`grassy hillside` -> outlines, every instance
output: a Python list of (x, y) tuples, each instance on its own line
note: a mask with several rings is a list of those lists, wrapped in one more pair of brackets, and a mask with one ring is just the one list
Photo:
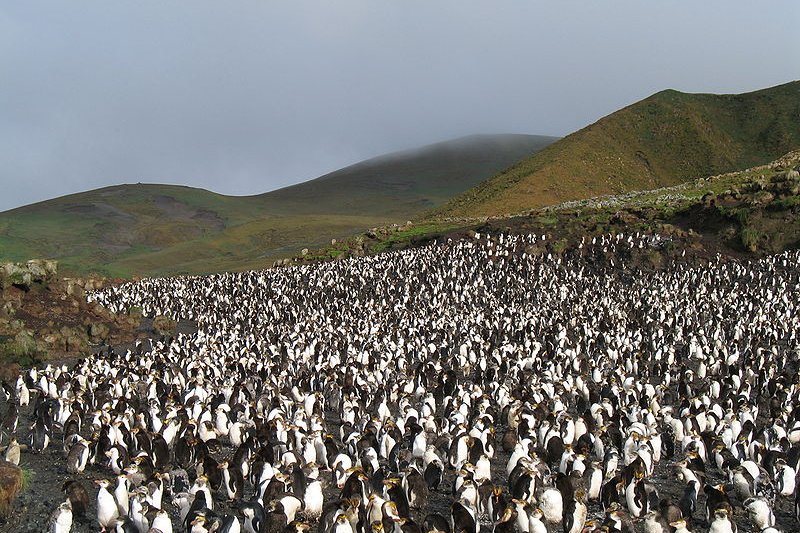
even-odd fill
[[(429, 221), (408, 226), (383, 228), (312, 252), (296, 261), (322, 260), (351, 255), (367, 255), (422, 245), (436, 240), (468, 238), (476, 232), (483, 234), (509, 233), (547, 235), (546, 244), (530, 253), (583, 253), (587, 249), (579, 245), (602, 235), (640, 233), (661, 236), (658, 247), (643, 248), (625, 259), (629, 268), (659, 268), (671, 261), (704, 261), (719, 255), (730, 257), (757, 257), (800, 247), (800, 149), (789, 153), (768, 164), (747, 169), (688, 181), (673, 186), (566, 202), (530, 210), (522, 215), (463, 220)], [(598, 257), (598, 264), (603, 264), (620, 258)]]
[(672, 185), (691, 179), (766, 163), (800, 146), (800, 81), (741, 95), (687, 94), (672, 90), (663, 91), (614, 113), (568, 136), (453, 199), (434, 212), (435, 217), (480, 216), (515, 213), (564, 201)]
[(304, 247), (316, 247), (374, 226), (403, 222), (463, 191), (555, 140), (554, 138), (522, 135), (472, 136), (369, 160), (311, 181), (257, 196), (231, 197), (196, 188), (168, 185), (134, 184), (115, 186), (74, 194), (0, 213), (0, 260), (22, 261), (36, 256), (59, 259), (62, 270), (78, 273), (94, 272), (114, 276), (196, 273), (263, 267), (277, 258), (291, 256)]

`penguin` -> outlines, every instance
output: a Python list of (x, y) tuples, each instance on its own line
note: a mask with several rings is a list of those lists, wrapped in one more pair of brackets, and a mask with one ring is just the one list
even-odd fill
[(705, 507), (705, 516), (707, 521), (710, 522), (716, 516), (715, 513), (718, 509), (725, 508), (727, 513), (731, 513), (732, 507), (729, 499), (725, 492), (725, 486), (721, 484), (714, 486), (706, 484), (704, 488), (704, 492), (706, 496)]
[(161, 509), (156, 512), (151, 523), (151, 531), (155, 529), (164, 533), (173, 533), (172, 523), (168, 514), (165, 510)]
[(69, 533), (72, 527), (73, 521), (73, 515), (71, 506), (68, 500), (61, 503), (51, 515), (48, 524), (48, 529), (49, 533)]
[(385, 492), (387, 499), (391, 500), (396, 506), (400, 517), (411, 517), (410, 506), (406, 491), (402, 488), (401, 481), (395, 478), (391, 478), (384, 481), (385, 488)]
[(460, 501), (454, 501), (451, 506), (451, 515), (453, 526), (452, 533), (478, 533), (479, 529), (479, 524), (477, 520), (477, 513), (470, 505)]
[(117, 484), (114, 490), (113, 494), (118, 506), (120, 516), (127, 516), (129, 512), (130, 499), (129, 488), (129, 479), (127, 475), (123, 474), (117, 476)]
[(687, 525), (687, 521), (683, 519), (680, 519), (673, 522), (670, 522), (669, 525), (672, 529), (672, 533), (691, 533)]
[(222, 461), (216, 466), (222, 473), (222, 485), (229, 501), (233, 501), (236, 499), (241, 497), (244, 491), (244, 478), (240, 469), (230, 468), (228, 461)]
[(422, 529), (422, 533), (451, 533), (451, 529), (449, 521), (442, 515), (435, 513), (428, 513), (423, 520)]
[(572, 497), (564, 499), (562, 516), (563, 528), (564, 533), (581, 533), (584, 527), (588, 513), (588, 509), (585, 500), (585, 492), (581, 489), (577, 489)]
[(296, 515), (303, 509), (303, 502), (294, 495), (290, 493), (284, 493), (280, 498), (275, 501), (280, 504), (280, 508), (285, 515), (287, 524), (295, 520)]
[(4, 458), (7, 461), (13, 464), (18, 466), (20, 461), (21, 455), (21, 448), (19, 444), (15, 435), (10, 435), (9, 443), (5, 451)]
[(99, 487), (97, 498), (97, 520), (102, 532), (110, 528), (115, 527), (117, 518), (119, 517), (119, 512), (116, 500), (112, 494), (108, 489), (110, 485), (108, 480), (103, 479), (95, 482)]
[(481, 507), (486, 513), (492, 522), (499, 520), (501, 514), (508, 503), (508, 499), (500, 486), (491, 486), (490, 491), (485, 500), (482, 500)]
[(324, 500), (321, 481), (313, 478), (309, 478), (307, 484), (303, 501), (304, 506), (303, 514), (307, 517), (315, 520), (321, 515), (323, 508)]
[(541, 508), (545, 522), (552, 524), (557, 524), (562, 522), (563, 518), (564, 504), (562, 494), (560, 491), (554, 488), (546, 488), (539, 497), (539, 507)]
[(283, 508), (283, 505), (278, 501), (273, 500), (269, 504), (267, 508), (265, 508), (264, 522), (259, 533), (282, 533), (290, 521), (287, 519), (287, 515)]
[(241, 524), (237, 516), (230, 514), (222, 517), (221, 524), (217, 530), (220, 533), (241, 533)]
[(499, 519), (493, 524), (492, 533), (516, 533), (517, 529), (516, 523), (517, 519), (517, 512), (513, 505), (507, 505), (503, 511)]
[(624, 481), (621, 475), (616, 475), (603, 484), (600, 497), (603, 510), (608, 510), (614, 504), (619, 503), (620, 497), (620, 492), (624, 485)]
[(441, 483), (442, 482), (444, 469), (443, 465), (439, 459), (435, 457), (425, 468), (423, 475), (425, 482), (430, 490), (436, 491)]
[(48, 448), (50, 441), (50, 429), (42, 418), (39, 416), (31, 427), (30, 440), (30, 448), (35, 453), (40, 453)]
[(678, 504), (679, 507), (683, 516), (686, 520), (687, 524), (691, 524), (693, 516), (697, 506), (697, 502), (699, 486), (698, 482), (694, 480), (690, 480), (684, 488), (684, 492)]
[(82, 473), (85, 469), (88, 463), (89, 457), (89, 443), (78, 436), (78, 439), (70, 448), (67, 458), (66, 470), (70, 474)]
[(186, 528), (188, 533), (208, 533), (211, 531), (206, 525), (207, 519), (205, 515), (201, 513), (193, 517), (190, 523), (190, 528)]
[(423, 477), (415, 467), (410, 467), (403, 478), (402, 483), (405, 488), (407, 498), (409, 505), (412, 509), (421, 509), (428, 500), (428, 486)]
[(609, 512), (607, 512), (606, 521), (612, 531), (619, 531), (622, 533), (635, 533), (635, 529), (631, 518), (627, 513), (623, 512), (618, 504), (614, 504)]
[[(347, 518), (346, 514), (343, 513), (336, 516), (332, 529), (331, 528), (330, 533), (354, 533), (353, 527)], [(270, 533), (266, 529), (264, 533)]]
[(115, 533), (140, 533), (141, 530), (134, 522), (130, 517), (119, 517), (115, 522), (115, 527), (114, 529)]
[(651, 510), (644, 515), (644, 533), (670, 533), (672, 529), (668, 521), (662, 516), (660, 512), (653, 510)]
[(710, 523), (708, 533), (737, 533), (738, 529), (735, 523), (731, 519), (729, 509), (724, 507), (718, 507), (714, 512), (713, 519)]
[(591, 502), (599, 500), (603, 483), (603, 472), (601, 463), (597, 461), (592, 461), (584, 472), (584, 477), (587, 481), (587, 500)]
[(295, 521), (288, 524), (283, 533), (306, 533), (311, 527), (309, 523), (303, 522)]
[(84, 486), (80, 480), (66, 480), (62, 486), (62, 490), (66, 495), (71, 507), (73, 517), (81, 521), (84, 519), (87, 510), (89, 506), (89, 495)]
[(242, 529), (247, 533), (261, 533), (263, 527), (266, 522), (265, 510), (259, 501), (252, 501), (248, 502), (238, 501), (238, 508), (243, 516)]
[(764, 498), (751, 498), (743, 502), (743, 506), (745, 509), (749, 518), (756, 530), (762, 531), (768, 527), (775, 525), (775, 515), (768, 501)]

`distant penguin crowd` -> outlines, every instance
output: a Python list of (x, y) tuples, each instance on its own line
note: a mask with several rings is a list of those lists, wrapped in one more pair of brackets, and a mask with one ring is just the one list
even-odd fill
[[(197, 323), (198, 331), (140, 344), (127, 351), (108, 349), (74, 363), (27, 370), (6, 390), (6, 459), (17, 463), (29, 453), (59, 456), (68, 479), (46, 528), (53, 533), (100, 530), (124, 533), (546, 533), (800, 531), (800, 491), (796, 490), (800, 449), (800, 252), (793, 251), (753, 261), (713, 258), (698, 267), (677, 262), (655, 272), (622, 267), (631, 250), (668, 246), (665, 238), (642, 234), (597, 236), (557, 255), (541, 251), (546, 235), (475, 235), (471, 238), (375, 256), (262, 271), (144, 280), (90, 293), (89, 298), (118, 313), (139, 307), (146, 316), (164, 315)], [(17, 425), (22, 410), (30, 421)]]

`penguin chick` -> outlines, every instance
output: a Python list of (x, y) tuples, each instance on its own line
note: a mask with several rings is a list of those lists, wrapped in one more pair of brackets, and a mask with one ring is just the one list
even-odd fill
[(69, 533), (72, 527), (73, 519), (72, 509), (69, 501), (61, 503), (57, 509), (51, 514), (48, 527), (49, 533)]

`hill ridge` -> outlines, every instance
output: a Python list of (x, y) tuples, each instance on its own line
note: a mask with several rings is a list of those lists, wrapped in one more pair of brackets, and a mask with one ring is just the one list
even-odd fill
[(443, 142), (393, 154), (393, 159), (367, 159), (368, 166), (348, 166), (322, 181), (314, 180), (256, 195), (233, 196), (184, 185), (132, 183), (111, 185), (0, 212), (0, 260), (23, 261), (36, 256), (58, 259), (63, 270), (81, 274), (92, 272), (117, 277), (211, 272), (267, 267), (276, 259), (293, 255), (305, 247), (312, 247), (380, 225), (406, 222), (551, 142), (550, 137), (520, 135), (492, 135)]
[(740, 94), (686, 93), (672, 89), (663, 90), (601, 118), (452, 199), (431, 213), (431, 217), (470, 215), (483, 216), (515, 212), (574, 199), (672, 185), (691, 178), (733, 170), (766, 162), (800, 145), (800, 82), (795, 81), (773, 87)]

